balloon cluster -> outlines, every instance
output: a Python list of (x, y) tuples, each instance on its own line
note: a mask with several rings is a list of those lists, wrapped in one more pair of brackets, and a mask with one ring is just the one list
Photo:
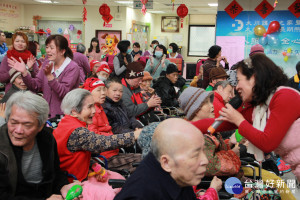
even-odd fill
[(291, 48), (288, 48), (286, 52), (284, 52), (286, 51), (282, 52), (282, 55), (284, 56), (284, 60), (286, 63), (291, 55), (292, 51), (292, 49)]
[(254, 29), (254, 34), (258, 36), (264, 36), (259, 39), (259, 44), (263, 45), (267, 45), (268, 44), (271, 46), (278, 46), (280, 43), (278, 36), (275, 33), (279, 31), (280, 27), (280, 25), (278, 21), (272, 21), (269, 25), (268, 29), (266, 30), (264, 26), (260, 25), (257, 25)]

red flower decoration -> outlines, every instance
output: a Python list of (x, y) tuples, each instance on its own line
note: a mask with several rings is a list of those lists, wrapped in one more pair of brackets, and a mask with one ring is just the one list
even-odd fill
[(77, 32), (78, 35), (81, 35), (82, 33), (81, 29), (80, 31), (79, 29)]

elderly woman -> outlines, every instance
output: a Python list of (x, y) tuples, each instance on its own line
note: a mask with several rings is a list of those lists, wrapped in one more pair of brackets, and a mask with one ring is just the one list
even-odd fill
[(52, 35), (47, 38), (46, 43), (46, 51), (48, 60), (44, 61), (42, 68), (39, 72), (36, 78), (32, 78), (27, 72), (25, 65), (23, 61), (19, 62), (15, 59), (9, 60), (9, 66), (13, 68), (22, 73), (23, 80), (26, 85), (28, 89), (34, 92), (43, 92), (43, 96), (49, 104), (50, 108), (50, 118), (54, 117), (58, 114), (63, 114), (60, 108), (61, 102), (64, 97), (67, 93), (73, 89), (78, 88), (80, 79), (79, 80), (80, 72), (78, 65), (73, 61), (73, 54), (71, 50), (68, 46), (68, 42), (66, 38), (60, 35)]
[(7, 92), (10, 89), (12, 85), (10, 82), (10, 77), (9, 70), (11, 69), (8, 61), (11, 59), (14, 59), (20, 62), (24, 62), (25, 69), (29, 70), (32, 77), (35, 77), (39, 70), (37, 65), (35, 61), (35, 57), (32, 54), (28, 49), (29, 44), (28, 39), (28, 38), (25, 33), (21, 32), (16, 32), (12, 37), (12, 41), (13, 47), (12, 49), (7, 51), (7, 54), (3, 59), (1, 63), (0, 70), (0, 82), (4, 83), (8, 83), (6, 85), (5, 91)]
[(80, 181), (86, 178), (88, 174), (91, 156), (92, 152), (98, 154), (102, 152), (132, 145), (138, 137), (141, 131), (138, 131), (122, 134), (106, 136), (97, 134), (88, 130), (87, 125), (93, 123), (93, 118), (95, 114), (95, 105), (93, 96), (89, 91), (82, 89), (74, 89), (67, 94), (63, 99), (61, 107), (65, 115), (65, 116), (54, 131), (53, 134), (57, 142), (58, 152), (60, 159), (60, 168), (76, 176)]

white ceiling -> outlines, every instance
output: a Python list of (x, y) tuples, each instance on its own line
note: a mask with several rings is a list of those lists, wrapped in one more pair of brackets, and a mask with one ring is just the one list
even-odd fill
[[(171, 13), (175, 14), (176, 12), (177, 7), (182, 3), (186, 4), (186, 5), (189, 9), (189, 14), (216, 14), (217, 12), (217, 7), (211, 7), (207, 4), (210, 3), (218, 3), (218, 0), (175, 0), (175, 8), (173, 12), (172, 9), (172, 5), (171, 0), (153, 0), (153, 9), (148, 9), (149, 12), (154, 11), (163, 11), (166, 13), (171, 14)], [(93, 6), (99, 6), (103, 3), (105, 3), (109, 5), (110, 6), (126, 6), (130, 7), (130, 6), (122, 4), (116, 3), (117, 0), (87, 0), (87, 1), (86, 5)], [(60, 2), (57, 4), (51, 4), (54, 5), (76, 5), (81, 6), (83, 5), (82, 0), (52, 0), (52, 2), (55, 1)], [(16, 2), (24, 4), (39, 4), (39, 5), (43, 4), (46, 5), (43, 3), (39, 3), (33, 0), (11, 0), (12, 2)], [(121, 1), (133, 1), (131, 0), (118, 0)]]

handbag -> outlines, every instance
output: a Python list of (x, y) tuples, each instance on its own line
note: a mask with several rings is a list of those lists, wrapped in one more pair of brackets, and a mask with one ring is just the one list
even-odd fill
[(205, 152), (209, 162), (207, 166), (206, 175), (209, 176), (233, 176), (238, 174), (240, 170), (241, 164), (241, 162), (239, 158), (232, 150), (228, 150), (228, 148), (219, 133), (217, 133), (213, 135), (205, 134)]

